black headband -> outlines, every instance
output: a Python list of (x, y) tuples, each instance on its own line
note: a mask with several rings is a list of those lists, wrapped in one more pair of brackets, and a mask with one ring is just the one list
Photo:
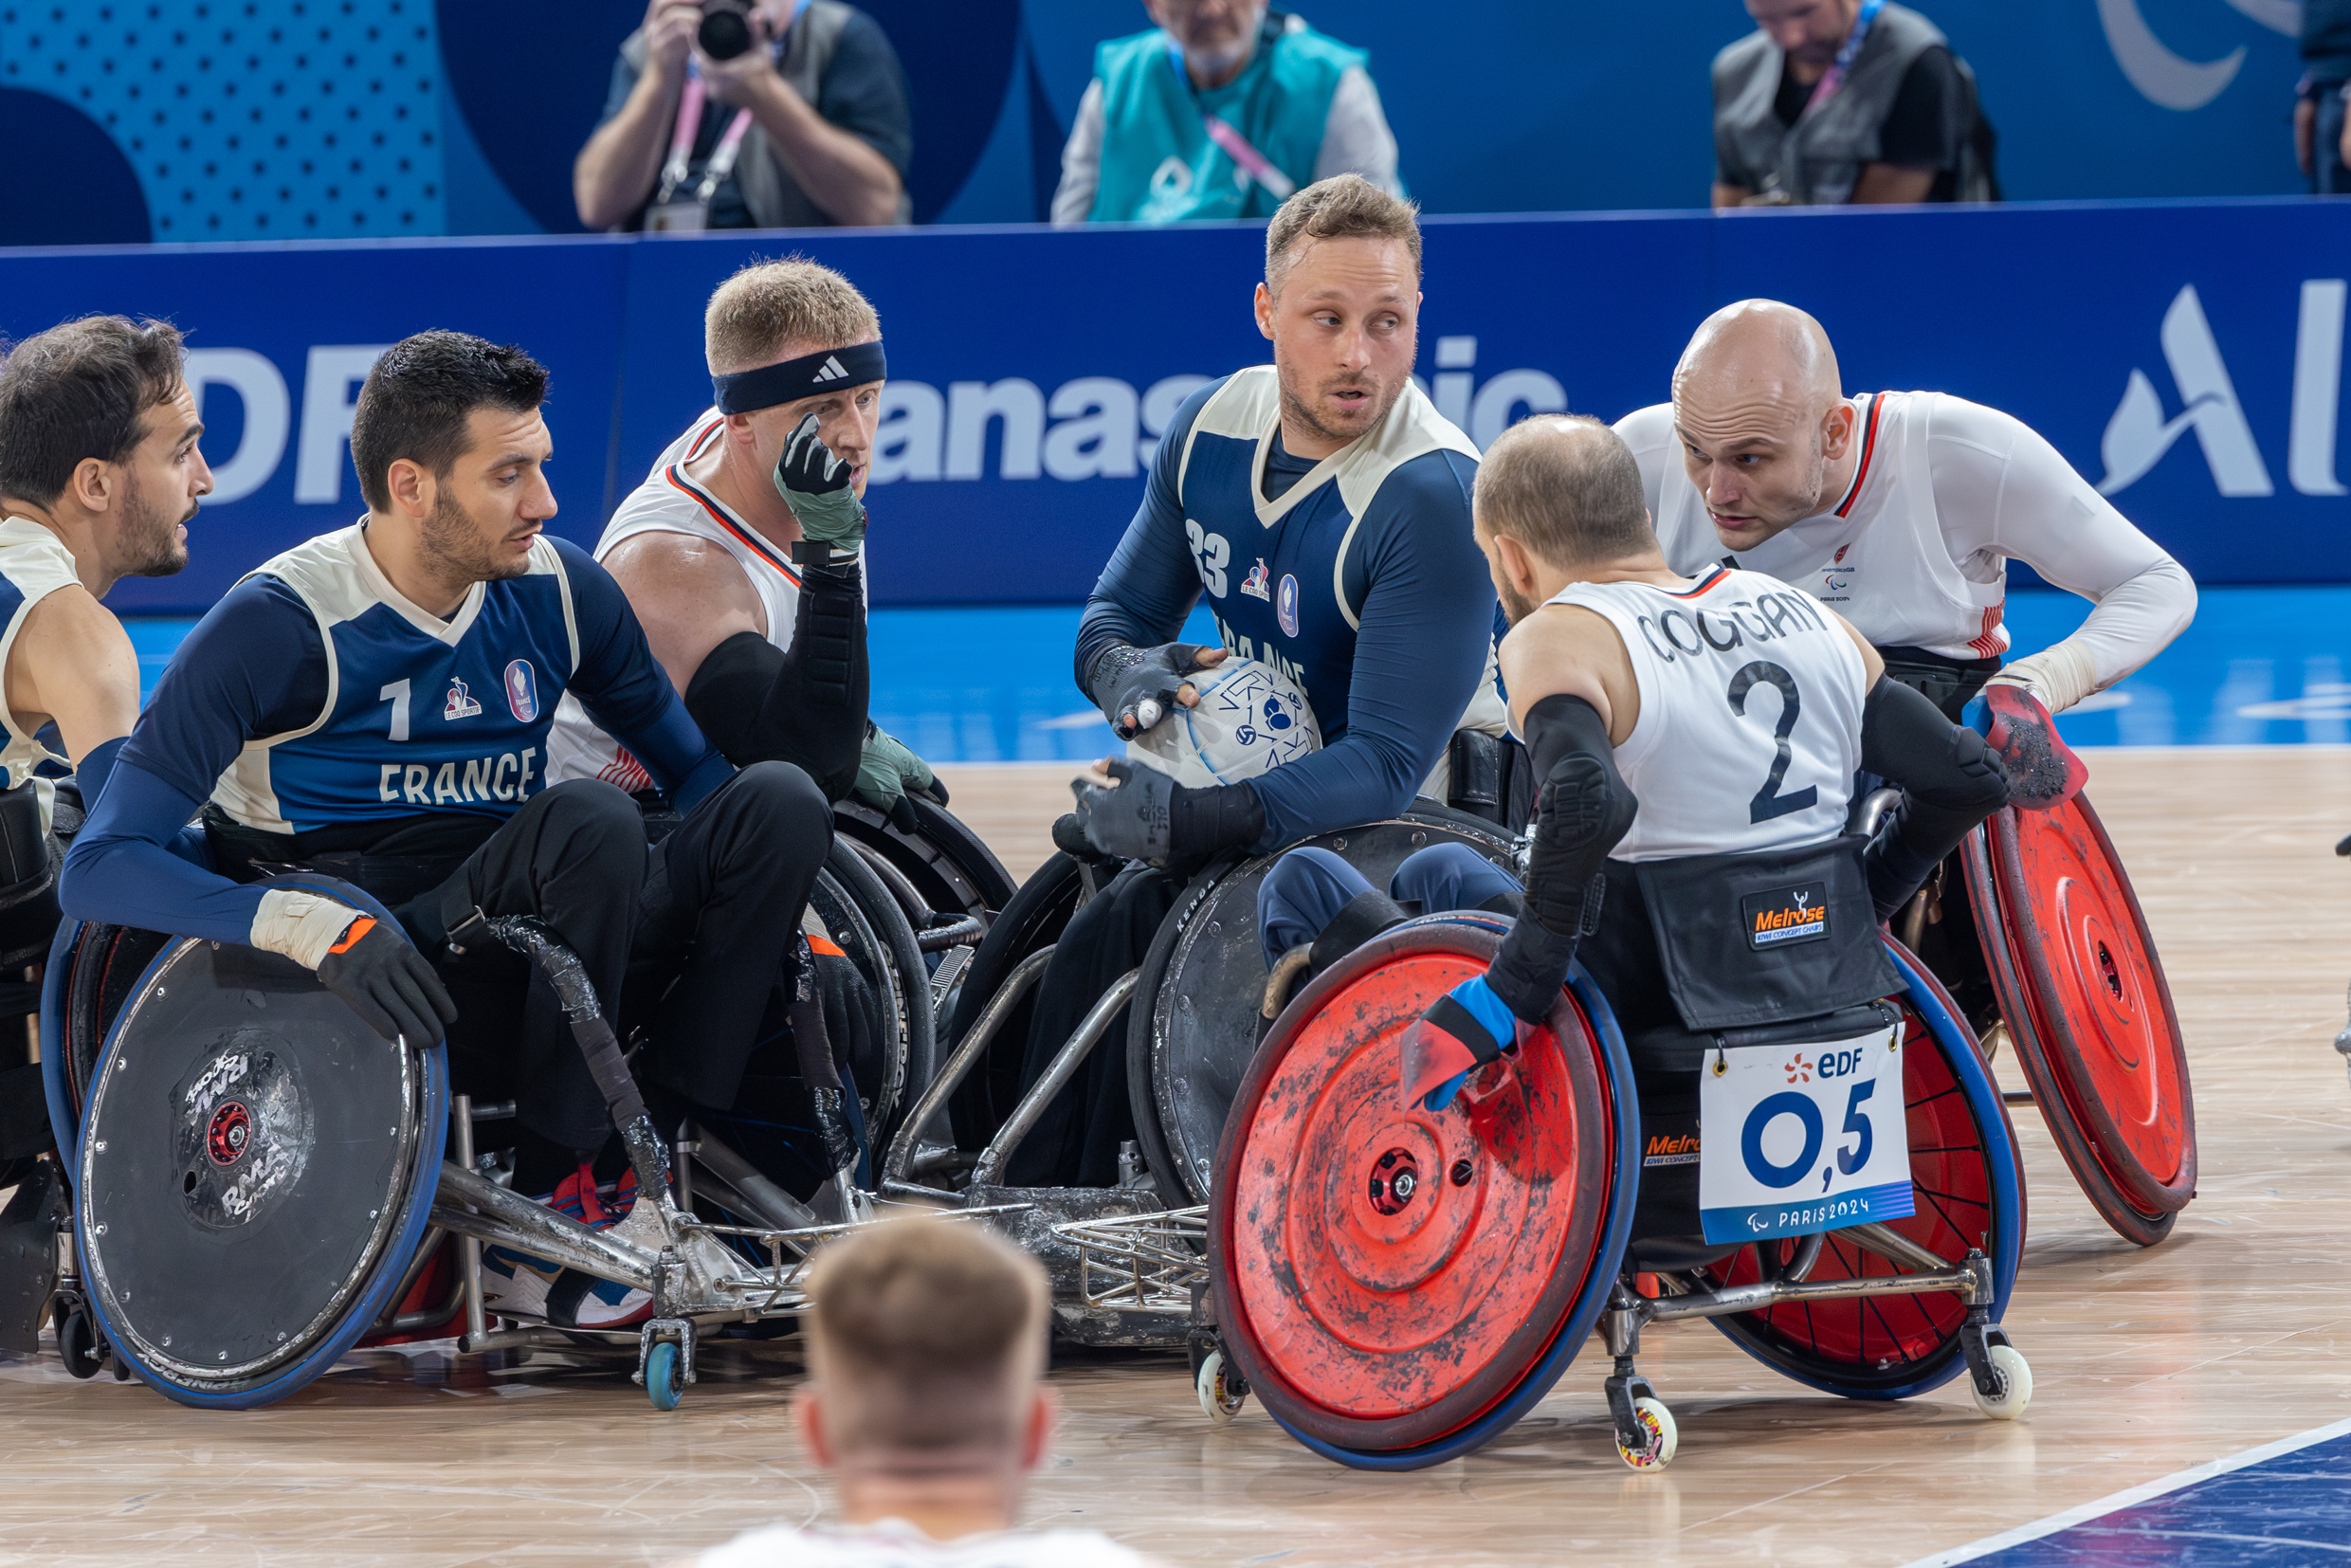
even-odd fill
[(886, 379), (886, 367), (883, 342), (877, 341), (827, 351), (737, 374), (712, 376), (714, 402), (722, 413), (742, 413), (777, 406), (830, 391)]

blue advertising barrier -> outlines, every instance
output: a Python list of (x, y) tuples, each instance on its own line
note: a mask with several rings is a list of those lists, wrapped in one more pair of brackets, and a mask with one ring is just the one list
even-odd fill
[[(265, 556), (361, 511), (344, 443), (358, 379), (380, 346), (424, 328), (453, 327), (524, 345), (552, 367), (558, 531), (582, 541), (709, 399), (700, 349), (702, 308), (713, 285), (747, 261), (798, 251), (842, 268), (881, 310), (893, 368), (870, 496), (875, 603), (1066, 602), (1084, 597), (1137, 504), (1155, 435), (1198, 379), (1267, 358), (1249, 306), (1262, 265), (1263, 229), (1237, 225), (1060, 232), (1031, 228), (0, 252), (0, 331), (15, 337), (89, 310), (167, 315), (190, 332), (219, 491), (196, 527), (188, 573), (119, 586), (111, 601), (125, 611), (196, 611)], [(1840, 353), (1846, 387), (1944, 390), (2017, 413), (2206, 582), (2351, 581), (2351, 512), (2337, 460), (2351, 203), (2251, 201), (1943, 210), (1595, 215), (1428, 221), (1419, 370), (1437, 403), (1482, 445), (1528, 410), (1569, 409), (1611, 419), (1667, 395), (1671, 367), (1697, 320), (1722, 302), (1760, 294), (1798, 303), (1822, 319)]]

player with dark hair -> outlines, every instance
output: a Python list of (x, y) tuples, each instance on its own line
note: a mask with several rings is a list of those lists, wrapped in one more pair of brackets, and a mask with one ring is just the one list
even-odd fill
[[(66, 322), (19, 342), (0, 364), (0, 658), (6, 667), (5, 746), (0, 748), (8, 790), (25, 789), (41, 762), (74, 764), (89, 799), (95, 797), (138, 710), (137, 659), (119, 622), (98, 603), (120, 577), (173, 575), (187, 564), (187, 529), (213, 481), (197, 444), (204, 428), (183, 374), (182, 335), (169, 323), (99, 315)], [(54, 723), (64, 757), (36, 737)], [(38, 796), (42, 825), (48, 826), (50, 803), (45, 791)]]
[[(538, 916), (581, 957), (609, 1013), (632, 958), (676, 974), (637, 1066), (662, 1120), (732, 1102), (777, 976), (793, 972), (800, 913), (829, 844), (829, 808), (804, 771), (778, 761), (734, 770), (689, 719), (614, 581), (576, 547), (543, 533), (556, 508), (543, 470), (554, 446), (541, 413), (547, 372), (519, 349), (451, 332), (425, 332), (390, 348), (363, 384), (351, 435), (368, 516), (280, 555), (242, 580), (192, 630), (173, 660), (66, 864), (62, 901), (73, 916), (260, 947), (301, 962), (385, 1038), (423, 1048), (460, 1019), (449, 991), (514, 977), (511, 957), (476, 939), (486, 916)], [(603, 1099), (570, 1037), (552, 989), (533, 978), (519, 1028), (484, 1006), (453, 1033), (462, 1067), (511, 1085), (519, 1125), (516, 1187), (594, 1221), (605, 1213), (590, 1162), (611, 1134)], [(557, 702), (569, 692), (630, 749), (684, 815), (679, 829), (650, 851), (636, 802), (599, 779), (546, 782), (546, 746)], [(580, 1323), (627, 1322), (646, 1297), (507, 1255), (491, 1279), (495, 1310)], [(286, 863), (352, 881), (395, 911), (399, 931), (319, 892), (242, 885)], [(200, 810), (220, 876), (171, 857), (163, 847)]]
[[(78, 828), (83, 799), (95, 800), (138, 713), (137, 658), (123, 627), (100, 602), (122, 576), (168, 576), (187, 564), (186, 529), (213, 481), (197, 444), (203, 428), (184, 376), (181, 335), (169, 323), (100, 316), (66, 322), (23, 340), (0, 363), (0, 962), (21, 967), (46, 951), (60, 917), (55, 885), (64, 850), (57, 838)], [(0, 1169), (48, 1145), (39, 1066), (24, 1064), (21, 1049), (0, 1076)]]

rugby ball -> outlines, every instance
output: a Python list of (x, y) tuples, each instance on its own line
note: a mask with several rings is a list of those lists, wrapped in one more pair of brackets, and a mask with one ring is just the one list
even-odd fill
[(1255, 660), (1232, 655), (1217, 665), (1184, 678), (1199, 697), (1196, 706), (1176, 705), (1163, 720), (1127, 743), (1129, 759), (1172, 775), (1179, 784), (1195, 788), (1236, 783), (1312, 754), (1322, 744), (1318, 722), (1303, 692), (1286, 675)]

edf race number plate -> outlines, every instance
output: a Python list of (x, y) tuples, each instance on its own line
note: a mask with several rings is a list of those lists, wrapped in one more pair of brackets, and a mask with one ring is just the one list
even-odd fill
[(1914, 1212), (1898, 1031), (1892, 1028), (1836, 1042), (1717, 1049), (1700, 1067), (1702, 1146), (1700, 1194), (1705, 1240), (1719, 1244), (1794, 1235), (1906, 1217)]

